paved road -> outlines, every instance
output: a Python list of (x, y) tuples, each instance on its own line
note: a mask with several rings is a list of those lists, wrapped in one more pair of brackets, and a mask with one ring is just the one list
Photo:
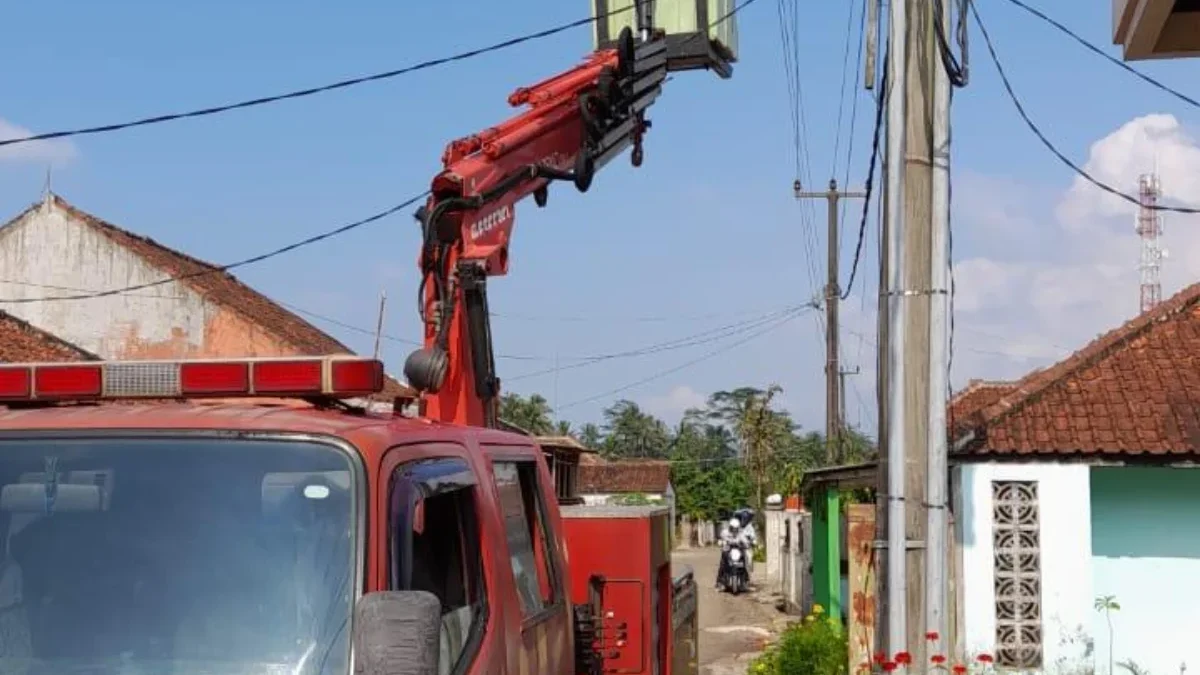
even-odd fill
[[(715, 576), (719, 558), (718, 549), (707, 548), (676, 551), (672, 558), (675, 565), (685, 564), (691, 566), (695, 572), (699, 594), (699, 657), (702, 675), (732, 675), (745, 672), (746, 664), (753, 654), (761, 651), (763, 641), (771, 635), (782, 616), (769, 604), (760, 600), (756, 593), (735, 596), (715, 591)], [(754, 569), (760, 573), (764, 566), (760, 563)]]

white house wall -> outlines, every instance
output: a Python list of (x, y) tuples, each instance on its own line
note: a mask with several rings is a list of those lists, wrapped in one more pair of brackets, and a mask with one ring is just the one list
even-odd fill
[(960, 467), (955, 487), (962, 511), (957, 534), (962, 546), (964, 645), (970, 656), (983, 652), (994, 653), (996, 625), (995, 619), (992, 523), (992, 481), (1037, 481), (1040, 518), (1042, 628), (1043, 632), (1043, 672), (1059, 675), (1078, 675), (1089, 672), (1093, 662), (1091, 628), (1094, 618), (1089, 504), (1090, 500), (1089, 467), (1081, 465), (1022, 464), (973, 464)]
[[(1114, 596), (1121, 610), (1112, 612), (1113, 633), (1112, 658), (1116, 675), (1133, 675), (1118, 664), (1131, 661), (1152, 675), (1176, 675), (1195, 672), (1200, 665), (1195, 643), (1200, 627), (1200, 470), (1193, 468), (1165, 468), (1116, 467), (1092, 469), (1092, 509), (1091, 515), (1093, 571), (1096, 596)], [(1096, 671), (1102, 675), (1109, 674), (1109, 629), (1102, 613), (1092, 612), (1096, 649)]]
[[(59, 209), (42, 206), (0, 232), (0, 296), (7, 298), (37, 298), (119, 288), (162, 280), (167, 275), (87, 226), (78, 222)], [(113, 357), (130, 339), (148, 342), (183, 342), (198, 347), (204, 338), (207, 305), (202, 298), (183, 284), (173, 282), (137, 291), (81, 301), (62, 301), (4, 305), (3, 310), (102, 357)]]

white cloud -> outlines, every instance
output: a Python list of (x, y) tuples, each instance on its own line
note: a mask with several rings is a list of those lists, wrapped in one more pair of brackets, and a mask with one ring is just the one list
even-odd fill
[[(39, 141), (0, 147), (0, 162), (19, 162), (61, 165), (69, 162), (77, 156), (76, 146), (68, 140), (56, 139), (55, 140)], [(25, 128), (0, 118), (0, 140), (28, 137), (32, 132)]]
[[(955, 386), (961, 386), (967, 378), (1012, 378), (1059, 359), (1138, 313), (1140, 244), (1133, 227), (1136, 207), (1078, 178), (1052, 203), (1025, 192), (990, 189), (963, 190), (968, 197), (956, 200), (955, 231), (962, 233), (974, 255), (961, 256), (956, 265), (956, 317)], [(1157, 170), (1161, 180), (1164, 204), (1200, 205), (1200, 144), (1172, 115), (1146, 115), (1132, 120), (1091, 145), (1085, 168), (1097, 179), (1136, 196), (1139, 174)], [(1164, 297), (1200, 280), (1200, 217), (1166, 213), (1162, 245), (1171, 252), (1161, 271)], [(1017, 231), (1024, 244), (1014, 248), (995, 245)], [(986, 328), (990, 338), (973, 332), (972, 328)], [(990, 185), (1002, 185), (1002, 179), (993, 179)], [(975, 177), (968, 180), (988, 186)]]
[(647, 412), (663, 420), (668, 424), (675, 425), (688, 409), (702, 407), (706, 402), (706, 396), (685, 385), (678, 385), (664, 395), (647, 397), (641, 403), (641, 407)]
[[(1095, 178), (1127, 194), (1136, 195), (1138, 175), (1156, 171), (1161, 177), (1163, 196), (1168, 204), (1173, 201), (1190, 206), (1200, 206), (1200, 147), (1174, 116), (1169, 114), (1152, 114), (1133, 119), (1112, 133), (1093, 144), (1084, 168)], [(1086, 228), (1097, 218), (1125, 218), (1131, 229), (1136, 206), (1114, 195), (1102, 191), (1078, 175), (1057, 209), (1059, 218), (1068, 228)]]

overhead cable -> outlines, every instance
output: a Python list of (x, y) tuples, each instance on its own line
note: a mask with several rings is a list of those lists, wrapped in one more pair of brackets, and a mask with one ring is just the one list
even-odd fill
[(367, 217), (267, 252), (224, 265), (212, 266), (200, 263), (204, 268), (195, 272), (119, 288), (77, 294), (30, 298), (0, 298), (0, 304), (25, 304), (60, 301), (74, 301), (113, 296), (210, 275), (225, 273), (237, 268), (260, 262), (339, 235), (385, 218), (410, 207), (428, 195), (427, 191)]
[(882, 67), (883, 73), (876, 103), (876, 112), (872, 145), (864, 188), (865, 194), (855, 250), (848, 282), (840, 297), (843, 301), (848, 299), (852, 291), (860, 261), (865, 237), (869, 210), (871, 201), (875, 171), (878, 157), (881, 132), (883, 125), (886, 102), (890, 95), (890, 83), (886, 76), (890, 54), (889, 50), (884, 53)]
[(401, 68), (342, 80), (314, 87), (183, 112), (158, 115), (124, 122), (43, 133), (19, 138), (0, 140), (0, 147), (38, 141), (111, 132), (192, 118), (203, 117), (290, 100), (308, 97), (318, 94), (397, 77), (498, 51), (527, 42), (541, 39), (631, 10), (635, 5), (631, 4), (623, 8), (562, 24), (550, 28), (508, 39), (486, 46), (422, 62)]
[(1118, 58), (1114, 57), (1065, 26), (1037, 9), (1030, 6), (1021, 0), (1007, 0), (1011, 3), (1047, 23), (1056, 29), (1074, 40), (1088, 50), (1100, 56), (1113, 64), (1159, 89), (1194, 107), (1200, 108), (1200, 101), (1177, 90), (1144, 73)]
[(768, 313), (751, 320), (730, 324), (679, 339), (635, 349), (593, 356), (570, 358), (578, 362), (562, 366), (558, 366), (505, 378), (507, 382), (517, 381), (554, 373), (586, 367), (613, 360), (636, 357), (689, 347), (712, 343), (726, 338), (746, 333), (773, 322), (784, 316), (789, 316), (811, 305), (790, 307), (783, 310)]
[[(547, 362), (561, 360), (576, 362), (566, 366), (505, 378), (505, 382), (527, 378), (558, 370), (566, 370), (610, 360), (636, 357), (706, 344), (735, 335), (796, 310), (797, 306), (764, 313), (756, 318), (699, 332), (689, 335), (620, 352), (560, 357), (525, 355), (497, 354), (497, 357), (510, 360)], [(286, 302), (275, 301), (286, 308), (336, 326), (359, 333), (375, 336), (376, 330), (354, 325)], [(383, 334), (379, 335), (383, 339), (403, 344), (419, 346), (419, 341)]]
[(1000, 61), (988, 32), (974, 2), (970, 2), (970, 7), (984, 40), (991, 59), (998, 72), (1005, 91), (1025, 124), (1038, 139), (1056, 158), (1082, 178), (1096, 187), (1133, 205), (1150, 210), (1189, 214), (1200, 214), (1200, 208), (1143, 203), (1136, 197), (1123, 192), (1093, 176), (1086, 170), (1067, 157), (1049, 140), (1028, 114), (1014, 90)]
[(691, 360), (619, 387), (584, 398), (573, 401), (555, 408), (555, 413), (580, 405), (608, 397), (663, 378), (713, 358), (752, 341), (792, 321), (804, 311), (803, 307), (784, 316), (780, 319), (753, 333)]

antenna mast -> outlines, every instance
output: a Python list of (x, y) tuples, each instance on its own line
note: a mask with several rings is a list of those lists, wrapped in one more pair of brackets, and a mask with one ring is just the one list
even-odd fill
[(1159, 211), (1155, 208), (1161, 193), (1159, 178), (1155, 172), (1139, 176), (1139, 206), (1136, 223), (1136, 230), (1141, 240), (1140, 279), (1140, 311), (1144, 313), (1155, 307), (1161, 300), (1161, 291), (1160, 271), (1163, 254), (1159, 239), (1162, 234), (1162, 219)]

